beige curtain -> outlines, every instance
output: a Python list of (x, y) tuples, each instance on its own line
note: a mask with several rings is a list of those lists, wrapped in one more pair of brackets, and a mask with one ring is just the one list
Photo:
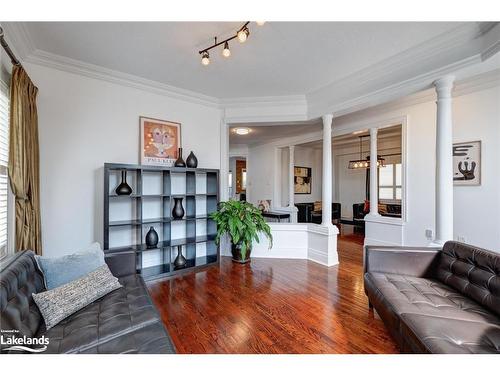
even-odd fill
[(38, 90), (25, 71), (21, 66), (13, 66), (10, 88), (10, 129), (9, 152), (9, 175), (11, 187), (15, 197), (15, 245), (16, 251), (31, 249), (37, 254), (42, 255), (39, 185), (39, 158), (38, 125), (36, 99)]

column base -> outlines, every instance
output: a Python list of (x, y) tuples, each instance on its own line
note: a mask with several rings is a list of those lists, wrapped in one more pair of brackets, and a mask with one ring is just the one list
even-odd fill
[(327, 222), (326, 224), (322, 223), (320, 225), (328, 230), (328, 234), (331, 235), (335, 234), (335, 235), (339, 234), (339, 231), (336, 225), (332, 224), (334, 223)]
[(381, 217), (382, 216), (378, 213), (367, 213), (369, 214), (365, 215), (365, 219), (369, 219), (368, 220), (372, 219), (376, 219)]

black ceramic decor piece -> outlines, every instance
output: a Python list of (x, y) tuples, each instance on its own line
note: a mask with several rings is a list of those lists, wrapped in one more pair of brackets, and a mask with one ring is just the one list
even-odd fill
[(150, 229), (147, 234), (145, 239), (146, 245), (148, 249), (154, 248), (158, 245), (158, 241), (159, 241), (158, 235), (153, 226), (151, 226)]
[(192, 150), (186, 160), (186, 164), (188, 168), (197, 168), (198, 164), (198, 160)]
[(176, 269), (183, 268), (186, 266), (187, 262), (186, 258), (183, 256), (182, 252), (182, 248), (181, 246), (177, 246), (178, 253), (177, 256), (174, 261), (174, 266)]
[(129, 195), (132, 193), (132, 189), (127, 183), (127, 171), (122, 169), (121, 174), (121, 183), (116, 187), (115, 191), (117, 195)]
[(175, 162), (174, 166), (177, 167), (186, 167), (186, 163), (184, 161), (182, 157), (182, 148), (179, 148), (178, 151), (178, 157), (176, 161)]
[(174, 206), (172, 212), (172, 217), (175, 219), (179, 219), (183, 218), (185, 212), (183, 206), (182, 207), (182, 202), (183, 198), (177, 197), (175, 198), (174, 199)]

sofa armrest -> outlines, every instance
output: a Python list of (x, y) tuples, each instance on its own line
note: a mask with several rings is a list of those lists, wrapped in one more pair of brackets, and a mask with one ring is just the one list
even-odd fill
[(134, 251), (123, 251), (114, 253), (110, 252), (105, 254), (105, 261), (109, 268), (112, 274), (116, 277), (122, 277), (134, 274), (136, 273), (136, 255)]
[(366, 246), (364, 252), (364, 273), (371, 272), (376, 272), (398, 274), (417, 277), (433, 277), (435, 266), (442, 248), (413, 247), (379, 246)]

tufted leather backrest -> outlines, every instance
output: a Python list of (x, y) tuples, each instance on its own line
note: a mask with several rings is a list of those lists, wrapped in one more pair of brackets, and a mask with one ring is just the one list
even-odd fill
[(41, 315), (38, 308), (34, 302), (32, 296), (33, 293), (38, 293), (45, 290), (43, 276), (37, 265), (33, 251), (22, 251), (9, 258), (3, 263), (0, 272), (0, 328), (3, 330), (18, 330), (21, 335), (25, 335), (30, 337), (34, 337), (43, 322)]
[(466, 244), (450, 241), (445, 243), (441, 254), (437, 272), (438, 279), (457, 290), (464, 295), (474, 300), (499, 315), (500, 315), (500, 254), (492, 252)]

